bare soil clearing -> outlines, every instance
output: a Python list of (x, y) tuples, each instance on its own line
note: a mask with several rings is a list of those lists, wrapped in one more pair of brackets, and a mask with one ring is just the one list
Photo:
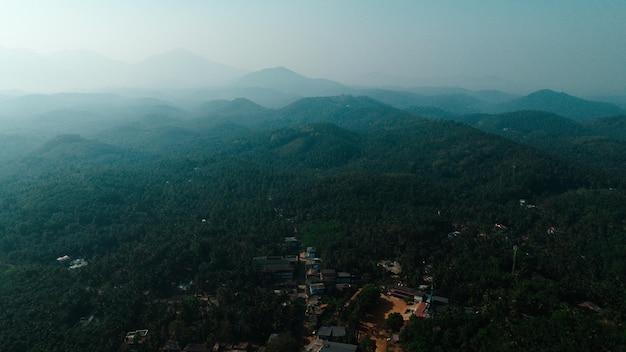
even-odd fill
[(368, 336), (376, 342), (377, 352), (398, 351), (402, 351), (400, 345), (391, 340), (392, 334), (384, 329), (384, 325), (385, 321), (389, 314), (396, 312), (401, 314), (406, 322), (409, 318), (413, 311), (407, 313), (407, 310), (415, 308), (415, 305), (408, 305), (403, 299), (391, 296), (381, 295), (378, 303), (375, 308), (371, 313), (367, 315), (363, 322), (363, 332), (362, 336)]

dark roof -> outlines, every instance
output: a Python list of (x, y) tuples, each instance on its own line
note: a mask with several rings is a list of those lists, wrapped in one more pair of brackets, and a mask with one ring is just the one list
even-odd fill
[(317, 335), (321, 337), (328, 337), (332, 335), (332, 330), (331, 328), (326, 326), (323, 326), (318, 329)]
[(334, 342), (324, 341), (324, 344), (320, 352), (355, 352), (358, 346), (356, 345), (347, 344)]
[(323, 326), (319, 328), (317, 335), (321, 337), (321, 338), (336, 337), (342, 337), (346, 335), (346, 332), (345, 327), (338, 326), (334, 326), (326, 327), (328, 326)]
[(355, 352), (358, 347), (357, 345), (346, 344), (342, 343), (332, 342), (320, 339), (314, 339), (305, 349), (306, 352)]
[(396, 286), (389, 289), (392, 294), (397, 294), (411, 296), (419, 296), (425, 293), (421, 290), (409, 287), (403, 286)]
[(294, 266), (287, 264), (272, 264), (268, 265), (263, 265), (261, 269), (264, 272), (268, 273), (289, 272), (294, 272), (295, 270)]

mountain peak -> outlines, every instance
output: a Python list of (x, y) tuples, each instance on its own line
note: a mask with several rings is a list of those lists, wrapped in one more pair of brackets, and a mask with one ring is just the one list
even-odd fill
[(272, 80), (274, 81), (279, 80), (284, 83), (296, 81), (304, 81), (310, 79), (293, 71), (283, 66), (278, 66), (273, 68), (268, 68), (257, 71), (252, 72), (242, 77), (239, 81), (240, 84), (248, 85), (261, 84), (265, 84), (267, 80)]
[(135, 72), (138, 77), (144, 82), (149, 82), (148, 86), (164, 87), (178, 87), (203, 86), (228, 81), (243, 74), (245, 71), (212, 61), (204, 56), (197, 54), (182, 48), (178, 48), (158, 55), (152, 56), (134, 64)]
[(577, 99), (579, 99), (566, 93), (562, 92), (557, 92), (553, 90), (549, 89), (541, 89), (527, 95), (527, 97), (563, 97), (561, 98), (567, 97)]
[(329, 96), (350, 93), (351, 89), (337, 82), (324, 79), (314, 79), (306, 77), (283, 66), (278, 66), (253, 72), (241, 77), (236, 84), (241, 87), (256, 87), (270, 89), (280, 92), (292, 95), (307, 96)]
[(595, 118), (622, 114), (624, 111), (615, 105), (582, 99), (562, 92), (557, 92), (547, 89), (543, 89), (502, 105), (500, 108), (501, 112), (509, 111), (528, 110), (534, 110), (550, 112), (565, 117), (580, 121), (593, 119)]
[(259, 72), (274, 72), (281, 73), (290, 74), (298, 76), (303, 76), (288, 68), (283, 66), (275, 66), (277, 67), (263, 69), (258, 71)]

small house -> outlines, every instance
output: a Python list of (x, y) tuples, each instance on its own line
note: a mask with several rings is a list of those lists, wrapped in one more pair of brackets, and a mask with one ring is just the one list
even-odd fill
[(310, 296), (319, 295), (323, 295), (325, 292), (325, 284), (323, 283), (314, 283), (309, 285), (309, 294)]

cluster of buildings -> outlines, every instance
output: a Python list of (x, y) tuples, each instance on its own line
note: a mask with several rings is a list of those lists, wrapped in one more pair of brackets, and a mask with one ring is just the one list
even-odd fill
[[(350, 273), (336, 270), (331, 268), (323, 268), (321, 259), (317, 255), (317, 251), (315, 247), (307, 247), (306, 251), (300, 254), (301, 261), (304, 263), (307, 306), (306, 313), (309, 321), (312, 325), (316, 325), (318, 316), (323, 313), (327, 305), (325, 304), (320, 304), (320, 297), (334, 290), (350, 290), (359, 286), (363, 283), (363, 278), (361, 274), (357, 272)], [(315, 338), (304, 349), (305, 352), (355, 352), (358, 346), (339, 342), (343, 340), (346, 336), (346, 328), (342, 326), (321, 326), (315, 334)]]
[(400, 298), (406, 301), (417, 303), (414, 308), (409, 309), (411, 313), (420, 318), (429, 318), (433, 312), (434, 306), (438, 304), (441, 305), (448, 305), (449, 301), (448, 298), (440, 296), (435, 296), (430, 285), (421, 285), (417, 288), (413, 288), (401, 286), (392, 287), (387, 293), (388, 295)]
[(357, 345), (343, 343), (339, 342), (346, 336), (346, 331), (345, 327), (339, 326), (321, 326), (316, 334), (316, 338), (311, 341), (304, 349), (305, 352), (353, 352), (357, 350)]
[(307, 288), (307, 293), (309, 297), (323, 295), (329, 291), (334, 289), (345, 290), (361, 285), (363, 281), (362, 274), (355, 272), (351, 273), (322, 268), (322, 264), (321, 259), (316, 256), (316, 247), (307, 247), (306, 252), (301, 253), (300, 257), (304, 264), (305, 274), (305, 281)]
[[(288, 287), (297, 287), (299, 297), (306, 299), (307, 307), (306, 315), (313, 329), (317, 322), (317, 316), (323, 313), (327, 305), (320, 302), (320, 297), (336, 290), (349, 290), (362, 284), (363, 279), (361, 274), (356, 272), (350, 273), (324, 267), (315, 247), (310, 246), (298, 255), (270, 256), (261, 256), (252, 258), (265, 285), (271, 286), (275, 289), (280, 289)], [(357, 346), (336, 342), (346, 337), (346, 328), (339, 326), (321, 326), (317, 332), (314, 340), (306, 347), (305, 351), (312, 352), (351, 352), (356, 350)], [(286, 237), (284, 245), (296, 248), (298, 243), (296, 237)]]
[(333, 289), (345, 290), (361, 284), (362, 280), (360, 273), (337, 272), (335, 269), (326, 269), (322, 268), (322, 260), (317, 256), (316, 247), (309, 247), (299, 255), (265, 256), (254, 257), (253, 259), (264, 283), (275, 288), (282, 287), (295, 287), (303, 281), (306, 285), (306, 295), (311, 296), (322, 295)]

